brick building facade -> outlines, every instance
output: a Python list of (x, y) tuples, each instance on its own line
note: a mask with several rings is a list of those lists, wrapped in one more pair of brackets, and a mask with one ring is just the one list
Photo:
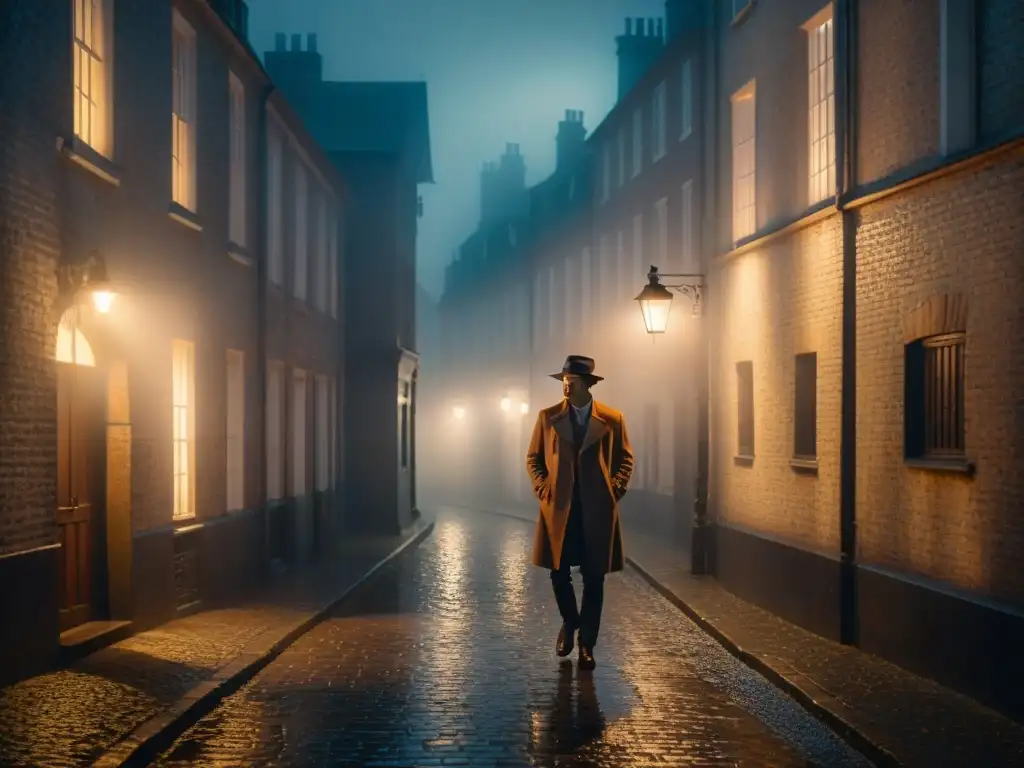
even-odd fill
[(335, 485), (337, 473), (329, 464), (331, 419), (315, 406), (339, 378), (338, 328), (326, 304), (310, 298), (283, 309), (268, 278), (265, 159), (267, 120), (287, 132), (291, 146), (314, 179), (308, 209), (298, 212), (309, 228), (307, 240), (290, 227), (296, 246), (280, 252), (281, 263), (309, 265), (306, 280), (336, 281), (340, 254), (318, 217), (323, 201), (340, 221), (342, 186), (332, 166), (294, 118), (245, 42), (245, 5), (240, 2), (167, 2), (154, 14), (152, 4), (27, 1), (10, 3), (3, 28), (0, 92), (4, 103), (0, 198), (0, 328), (0, 578), (13, 585), (0, 600), (0, 679), (28, 675), (55, 659), (59, 649), (85, 648), (235, 594), (260, 575), (269, 543), (264, 487), (266, 362), (272, 353), (307, 370), (308, 400), (291, 390), (292, 413), (309, 422), (319, 417), (328, 434), (295, 425), (289, 434), (303, 445), (291, 457), (316, 460), (292, 464), (310, 478), (294, 495)]
[[(558, 396), (544, 374), (570, 352), (592, 354), (607, 377), (596, 394), (624, 410), (639, 459), (628, 500), (648, 507), (629, 516), (640, 528), (686, 540), (694, 500), (707, 501), (713, 532), (711, 567), (729, 590), (815, 632), (862, 647), (1019, 716), (1022, 588), (1019, 567), (1021, 490), (1016, 455), (1021, 439), (1021, 358), (1012, 342), (1020, 328), (1021, 259), (1024, 8), (1009, 0), (852, 0), (788, 2), (668, 0), (665, 35), (648, 21), (630, 25), (620, 40), (619, 102), (587, 140), (584, 155), (592, 185), (589, 235), (529, 251), (534, 270), (531, 403)], [(650, 346), (633, 300), (651, 263), (664, 272), (700, 272), (707, 288), (703, 319), (689, 318), (685, 301), (676, 301), (667, 333)], [(707, 335), (707, 432), (701, 422), (701, 328)], [(707, 494), (701, 483), (704, 441), (709, 469)], [(484, 272), (471, 291), (487, 295)]]

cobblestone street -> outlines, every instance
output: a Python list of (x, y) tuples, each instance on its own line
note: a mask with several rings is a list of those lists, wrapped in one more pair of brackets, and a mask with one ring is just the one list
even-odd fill
[(440, 514), (434, 535), (383, 572), (350, 603), (299, 640), (243, 688), (190, 729), (157, 762), (164, 766), (191, 765), (472, 766), (581, 765), (596, 766), (862, 766), (868, 763), (776, 689), (736, 661), (631, 571), (609, 576), (597, 671), (583, 674), (553, 654), (558, 625), (547, 574), (527, 564), (532, 532), (518, 521), (449, 510)]

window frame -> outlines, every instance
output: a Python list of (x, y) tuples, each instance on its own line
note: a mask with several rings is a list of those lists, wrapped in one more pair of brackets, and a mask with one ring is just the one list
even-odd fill
[[(830, 2), (803, 25), (806, 38), (808, 61), (807, 143), (808, 147), (808, 205), (815, 205), (835, 194), (836, 186), (835, 79), (835, 28), (833, 18), (833, 6)], [(824, 55), (819, 56), (823, 45)]]
[(680, 75), (680, 96), (681, 100), (680, 113), (680, 130), (679, 141), (684, 141), (692, 135), (693, 131), (693, 79), (692, 72), (693, 68), (692, 59), (687, 58), (682, 64)]
[(266, 502), (278, 502), (287, 496), (285, 477), (286, 452), (285, 385), (285, 366), (283, 362), (271, 360), (267, 365), (267, 396), (266, 405), (267, 413), (266, 458)]
[[(113, 56), (114, 52), (112, 0), (72, 0), (72, 52), (73, 133), (75, 137), (101, 156), (109, 160), (114, 157), (114, 132), (113, 128), (114, 100)], [(85, 87), (83, 62), (87, 62), (89, 71), (89, 88)], [(85, 29), (87, 17), (91, 23), (88, 36)], [(100, 76), (94, 83), (93, 78), (98, 69)], [(99, 13), (99, 23), (95, 23), (97, 9)], [(84, 114), (86, 102), (88, 106), (88, 117)]]
[(653, 89), (651, 107), (652, 117), (651, 121), (652, 147), (652, 164), (660, 161), (667, 153), (666, 107), (667, 97), (667, 85), (663, 80)]
[(172, 342), (172, 431), (172, 481), (173, 489), (172, 520), (176, 523), (196, 519), (196, 478), (195, 455), (196, 442), (195, 427), (195, 345), (192, 341), (175, 338)]
[(809, 352), (795, 355), (794, 362), (794, 409), (793, 458), (797, 460), (817, 461), (817, 395), (818, 375), (817, 352)]
[(285, 282), (284, 253), (283, 181), (284, 167), (284, 138), (268, 114), (268, 142), (267, 146), (268, 180), (267, 247), (268, 279), (271, 284), (281, 287)]
[(245, 508), (245, 455), (245, 423), (246, 419), (245, 354), (242, 350), (228, 349), (226, 353), (225, 457), (226, 511), (238, 511)]
[(643, 116), (643, 106), (638, 106), (634, 108), (632, 115), (632, 157), (631, 178), (635, 178), (640, 174), (642, 167), (644, 147), (643, 136), (644, 125)]
[(229, 111), (229, 241), (244, 248), (247, 244), (247, 142), (246, 99), (244, 83), (234, 71), (229, 70), (228, 85)]
[(308, 375), (306, 370), (296, 367), (292, 369), (289, 421), (290, 431), (289, 450), (289, 496), (296, 499), (306, 496), (308, 491), (308, 459), (307, 455), (309, 418), (308, 413)]
[(325, 374), (315, 374), (314, 379), (314, 491), (321, 493), (330, 490), (330, 478), (331, 474), (330, 461), (331, 422), (330, 417), (330, 378)]
[[(732, 193), (732, 239), (735, 244), (755, 234), (757, 228), (757, 113), (756, 82), (751, 80), (731, 95)], [(741, 125), (749, 114), (749, 130)], [(745, 157), (749, 157), (749, 163), (741, 162)]]
[(693, 178), (685, 180), (680, 189), (681, 198), (680, 202), (681, 212), (681, 221), (680, 248), (683, 265), (683, 271), (700, 271), (696, 264), (695, 251), (693, 196)]
[(737, 458), (743, 460), (754, 460), (756, 445), (755, 414), (753, 370), (753, 362), (748, 360), (735, 363), (737, 387)]
[(195, 30), (175, 7), (172, 11), (172, 158), (172, 202), (193, 213), (197, 213), (197, 141), (198, 137), (197, 100), (197, 38)]
[(294, 267), (292, 277), (292, 294), (294, 298), (304, 303), (309, 299), (309, 214), (310, 184), (309, 173), (300, 158), (294, 158), (293, 175), (294, 214), (293, 218), (294, 236)]
[[(966, 392), (966, 332), (959, 331), (929, 335), (908, 342), (904, 348), (904, 458), (909, 461), (938, 462), (966, 462), (965, 396)], [(929, 381), (938, 351), (953, 349), (953, 380), (944, 382)], [(940, 432), (954, 432), (952, 444), (936, 445), (933, 438), (937, 425)], [(944, 389), (943, 385), (953, 392), (941, 394), (944, 401), (937, 405), (929, 399), (934, 397), (934, 391)], [(936, 410), (953, 410), (954, 424), (943, 424), (949, 414), (943, 413), (941, 418), (936, 418)]]

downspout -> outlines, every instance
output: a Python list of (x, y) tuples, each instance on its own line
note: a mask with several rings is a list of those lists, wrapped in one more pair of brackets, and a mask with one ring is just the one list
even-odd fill
[(855, 66), (857, 5), (856, 0), (836, 0), (835, 26), (836, 44), (836, 159), (836, 205), (840, 211), (842, 231), (842, 362), (841, 387), (840, 501), (840, 641), (845, 644), (857, 644), (859, 636), (856, 551), (857, 547), (856, 516), (856, 381), (856, 211), (846, 209), (843, 204), (855, 187), (855, 134), (857, 119), (857, 88)]
[(719, 68), (718, 53), (718, 12), (715, 4), (706, 4), (704, 8), (705, 18), (702, 64), (706, 76), (698, 78), (701, 84), (700, 102), (703, 106), (701, 122), (703, 126), (700, 138), (704, 159), (702, 178), (701, 226), (698, 241), (704, 282), (703, 313), (698, 327), (697, 354), (698, 388), (697, 399), (697, 445), (695, 491), (691, 540), (691, 572), (696, 575), (715, 574), (715, 545), (713, 529), (708, 519), (710, 456), (710, 400), (712, 368), (710, 358), (710, 341), (714, 314), (707, 311), (707, 297), (711, 259), (708, 255), (715, 252), (718, 239), (717, 214), (718, 175), (719, 170), (718, 101)]
[[(265, 468), (267, 452), (267, 381), (269, 361), (267, 355), (267, 307), (269, 275), (265, 216), (260, 214), (256, 234), (257, 311), (256, 359), (260, 367), (257, 386), (260, 406), (259, 431), (260, 462)], [(265, 215), (268, 205), (267, 156), (268, 115), (267, 106), (275, 87), (271, 83), (263, 88), (260, 96), (257, 129), (257, 211)], [(270, 518), (267, 500), (267, 471), (260, 471), (259, 476), (259, 496), (262, 508), (262, 571), (264, 578), (269, 574), (270, 552)]]

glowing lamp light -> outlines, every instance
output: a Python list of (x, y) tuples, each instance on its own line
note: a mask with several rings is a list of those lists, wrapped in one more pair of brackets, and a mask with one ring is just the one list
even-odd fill
[(92, 292), (91, 298), (96, 311), (102, 314), (106, 314), (110, 312), (113, 303), (116, 297), (116, 293), (106, 290), (97, 290)]
[(656, 269), (652, 268), (649, 274), (649, 282), (635, 298), (639, 304), (646, 330), (648, 334), (662, 334), (666, 332), (673, 296), (669, 290), (660, 284)]
[(520, 414), (524, 415), (528, 414), (529, 410), (529, 404), (525, 401), (520, 403)]
[(454, 418), (461, 421), (465, 418), (466, 412), (465, 408), (462, 406), (454, 406), (453, 409), (453, 414)]
[(500, 407), (503, 412), (509, 412), (511, 408), (511, 401), (509, 397), (503, 397), (500, 402)]

